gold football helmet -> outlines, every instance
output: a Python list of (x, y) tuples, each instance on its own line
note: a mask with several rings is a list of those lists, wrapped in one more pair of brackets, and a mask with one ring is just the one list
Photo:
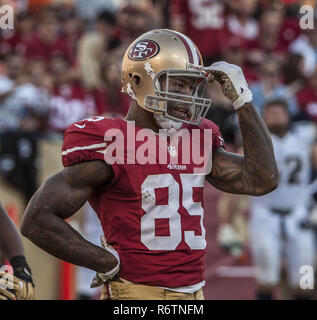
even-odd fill
[[(157, 115), (162, 115), (171, 120), (179, 122), (180, 121), (194, 125), (198, 125), (206, 115), (211, 103), (210, 99), (203, 98), (206, 81), (208, 74), (202, 69), (203, 65), (201, 54), (193, 42), (186, 36), (178, 32), (166, 29), (158, 29), (147, 32), (135, 40), (127, 49), (124, 56), (122, 66), (122, 91), (128, 94), (137, 101), (138, 105), (149, 111), (153, 112)], [(195, 84), (191, 95), (182, 94), (169, 91), (169, 82), (172, 77), (184, 77), (193, 79)], [(183, 119), (173, 116), (168, 113), (168, 102), (180, 103), (188, 106), (191, 111), (190, 117)], [(161, 80), (166, 79), (166, 89), (162, 89)]]

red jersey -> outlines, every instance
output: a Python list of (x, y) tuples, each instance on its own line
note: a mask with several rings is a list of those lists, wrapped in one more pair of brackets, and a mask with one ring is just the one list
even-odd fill
[[(211, 153), (224, 143), (218, 128), (214, 123), (206, 119), (198, 126), (183, 125), (179, 131), (191, 141), (192, 155), (186, 160), (187, 151), (179, 139), (176, 149), (172, 145), (175, 141), (164, 144), (168, 139), (148, 129), (141, 128), (122, 119), (107, 119), (100, 116), (73, 124), (65, 133), (62, 156), (63, 165), (67, 167), (77, 163), (93, 160), (111, 160), (106, 156), (111, 153), (111, 144), (124, 142), (124, 153), (117, 149), (114, 153), (117, 161), (111, 164), (115, 176), (111, 184), (99, 187), (90, 197), (89, 202), (99, 217), (106, 239), (119, 253), (121, 262), (120, 277), (135, 283), (166, 287), (181, 287), (195, 284), (204, 280), (206, 242), (205, 238), (203, 188), (206, 174), (196, 173), (197, 153), (194, 145), (209, 145)], [(166, 159), (155, 152), (161, 148), (168, 150)], [(184, 158), (176, 163), (175, 158), (185, 150)], [(130, 151), (135, 151), (136, 162), (132, 163), (133, 156), (129, 158)], [(147, 152), (143, 144), (150, 140)], [(145, 157), (149, 163), (141, 164)], [(147, 139), (141, 138), (144, 134), (148, 134)], [(202, 135), (195, 141), (197, 134)]]

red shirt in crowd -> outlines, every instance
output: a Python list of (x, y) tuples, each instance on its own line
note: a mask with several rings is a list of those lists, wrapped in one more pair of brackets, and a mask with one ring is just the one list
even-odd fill
[(265, 49), (262, 45), (259, 39), (260, 38), (255, 39), (252, 41), (248, 41), (246, 44), (246, 49), (249, 50), (259, 50), (267, 52), (275, 53), (279, 55), (282, 55), (287, 54), (289, 45), (295, 38), (299, 36), (300, 32), (299, 24), (297, 20), (295, 19), (285, 19), (279, 35), (277, 40), (275, 46), (269, 50)]
[(177, 19), (181, 18), (183, 20), (185, 27), (185, 34), (191, 38), (191, 39), (196, 45), (202, 54), (203, 58), (216, 56), (220, 54), (220, 40), (221, 40), (225, 23), (224, 12), (224, 8), (223, 4), (210, 0), (171, 0), (170, 10), (171, 20), (175, 18)]
[(312, 87), (308, 87), (299, 92), (297, 96), (299, 107), (302, 112), (310, 116), (312, 120), (316, 122), (317, 124), (317, 93)]
[(69, 63), (73, 62), (72, 54), (67, 42), (63, 37), (57, 37), (55, 42), (51, 43), (44, 42), (36, 33), (26, 42), (26, 58), (31, 59), (41, 58), (47, 63), (49, 63), (52, 56), (57, 53), (63, 55), (67, 59)]
[(91, 116), (97, 115), (96, 107), (93, 95), (88, 92), (78, 83), (74, 83), (69, 85), (61, 85), (54, 88), (50, 102), (49, 129), (58, 132), (64, 132), (71, 124), (75, 122)]
[(25, 54), (27, 45), (28, 39), (23, 39), (17, 30), (6, 30), (1, 33), (0, 44), (0, 53), (3, 54), (7, 54), (11, 52), (15, 52), (23, 54)]

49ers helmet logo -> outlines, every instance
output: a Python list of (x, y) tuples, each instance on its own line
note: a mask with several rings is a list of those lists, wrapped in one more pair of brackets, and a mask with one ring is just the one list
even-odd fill
[(133, 60), (143, 60), (151, 58), (156, 55), (159, 51), (159, 46), (156, 42), (152, 40), (144, 39), (134, 44), (129, 53), (129, 58)]

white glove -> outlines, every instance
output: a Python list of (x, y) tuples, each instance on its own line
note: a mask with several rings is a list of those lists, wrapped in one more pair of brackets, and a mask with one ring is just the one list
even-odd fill
[(243, 241), (241, 237), (237, 231), (229, 224), (225, 223), (220, 226), (218, 231), (217, 240), (220, 246), (225, 249), (229, 251), (232, 255), (236, 257), (240, 256), (243, 252)]
[(117, 266), (115, 267), (111, 270), (105, 273), (96, 273), (90, 285), (91, 289), (92, 288), (98, 287), (102, 285), (106, 282), (112, 279), (116, 276), (120, 269), (120, 258), (118, 252), (110, 245), (106, 242), (106, 238), (102, 234), (100, 237), (101, 244), (103, 248), (112, 254), (117, 258), (118, 262)]
[(211, 82), (215, 80), (219, 82), (222, 88), (224, 94), (232, 103), (235, 109), (238, 110), (246, 104), (252, 102), (252, 93), (248, 87), (247, 83), (241, 68), (233, 64), (232, 64), (223, 61), (212, 64), (210, 67), (205, 67), (203, 68), (206, 72), (210, 74), (207, 81)]

